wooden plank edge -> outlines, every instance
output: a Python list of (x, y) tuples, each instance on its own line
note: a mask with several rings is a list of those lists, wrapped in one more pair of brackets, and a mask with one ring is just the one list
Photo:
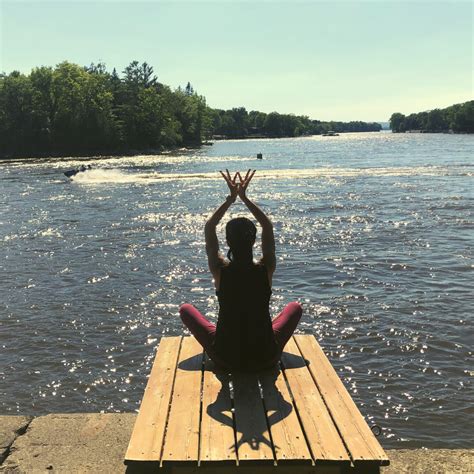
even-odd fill
[[(311, 372), (306, 359), (303, 354), (297, 342), (296, 338), (293, 335), (292, 338), (299, 353), (304, 362), (306, 368), (314, 384), (317, 391), (318, 391), (323, 402), (335, 428), (347, 455), (347, 459), (343, 460), (338, 460), (316, 459), (312, 453), (312, 456), (314, 459), (314, 465), (333, 465), (335, 464), (345, 468), (349, 467), (353, 464), (351, 454), (336, 424), (323, 395)], [(300, 419), (300, 423), (302, 427), (304, 433), (304, 428)], [(308, 439), (306, 439), (309, 447), (310, 445)], [(290, 386), (289, 381), (287, 386)], [(296, 410), (298, 412), (297, 407)]]
[(201, 442), (202, 438), (202, 430), (205, 406), (204, 405), (205, 398), (204, 391), (206, 384), (206, 373), (209, 372), (221, 383), (222, 389), (225, 385), (220, 381), (219, 376), (228, 378), (228, 373), (226, 373), (225, 369), (219, 368), (210, 358), (204, 350), (203, 361), (203, 371), (201, 391), (201, 406), (200, 429), (198, 460), (199, 466), (204, 466), (211, 465), (215, 463), (220, 463), (223, 465), (239, 466), (238, 455), (236, 447), (236, 434), (234, 410), (233, 403), (233, 399), (230, 395), (230, 387), (227, 385), (227, 391), (229, 396), (228, 401), (232, 422), (232, 426), (229, 426), (229, 432), (232, 428), (232, 438), (235, 451), (232, 457), (217, 459), (201, 459), (201, 450), (202, 446)]
[(355, 467), (359, 468), (363, 467), (367, 467), (367, 468), (374, 465), (381, 466), (388, 466), (390, 465), (390, 461), (387, 456), (387, 458), (378, 460), (354, 460), (353, 463)]
[[(368, 463), (372, 466), (373, 464), (381, 465), (381, 460), (377, 459), (365, 460), (358, 458), (354, 458), (352, 452), (349, 448), (343, 435), (342, 434), (338, 425), (336, 422), (335, 417), (326, 400), (326, 397), (320, 387), (313, 372), (311, 367), (306, 363), (306, 359), (296, 337), (293, 338), (300, 353), (303, 358), (308, 369), (310, 375), (316, 387), (320, 394), (323, 401), (336, 429), (343, 444), (348, 454), (351, 461), (351, 465), (355, 467), (355, 464), (359, 462)], [(320, 349), (323, 354), (326, 358), (339, 380), (340, 379), (332, 364), (327, 356), (324, 352), (316, 339), (313, 335), (304, 335), (304, 337), (310, 338), (314, 339), (315, 343)]]
[[(342, 444), (346, 452), (347, 459), (320, 459), (315, 456), (304, 427), (298, 407), (289, 382), (287, 378), (286, 371), (283, 361), (279, 361), (281, 366), (284, 379), (291, 397), (292, 403), (303, 433), (311, 458), (312, 466), (322, 465), (326, 465), (346, 467), (350, 466), (352, 462), (351, 457), (346, 445), (343, 441), (338, 429), (337, 428), (329, 411), (326, 406), (327, 411), (331, 418), (339, 436), (341, 439)], [(311, 373), (304, 357), (293, 335), (292, 338), (299, 353), (305, 364), (305, 366), (314, 382)], [(316, 383), (315, 384), (316, 389), (320, 394), (321, 398), (325, 405), (326, 405), (324, 399), (322, 396)]]
[[(129, 462), (138, 463), (142, 462), (145, 463), (159, 463), (161, 460), (164, 443), (165, 436), (163, 434), (163, 440), (159, 459), (155, 460), (144, 460), (141, 458), (130, 457), (128, 454), (135, 429), (135, 428), (139, 422), (139, 412), (136, 419), (134, 425), (127, 448), (124, 460), (124, 464), (128, 464)], [(164, 428), (164, 433), (165, 433), (171, 405), (171, 400), (173, 395), (174, 387), (174, 383), (176, 376), (177, 367), (183, 338), (182, 336), (174, 336), (179, 338), (179, 348), (177, 352), (174, 370), (172, 386), (169, 399), (165, 425)], [(158, 354), (159, 348), (161, 341), (166, 336), (162, 336), (157, 346), (157, 350), (150, 370), (150, 377)], [(145, 394), (150, 378), (149, 378), (145, 387), (141, 402), (143, 402), (143, 398)]]
[(285, 381), (289, 389), (292, 401), (293, 407), (297, 416), (299, 422), (311, 457), (309, 460), (312, 466), (326, 465), (346, 467), (351, 465), (350, 456), (344, 443), (344, 448), (346, 449), (347, 459), (322, 459), (316, 458), (313, 452), (310, 444), (300, 416), (298, 408), (292, 393), (291, 392), (291, 387), (288, 382), (285, 375)]
[[(231, 397), (233, 413), (235, 440), (235, 445), (237, 449), (238, 466), (250, 463), (261, 462), (266, 465), (270, 465), (275, 466), (275, 454), (271, 437), (268, 427), (268, 422), (259, 384), (259, 377), (258, 372), (249, 372), (235, 371), (231, 373), (231, 380), (233, 388)], [(248, 437), (248, 432), (241, 427), (246, 425), (248, 419), (256, 421), (257, 425), (253, 425), (252, 428), (261, 428), (262, 432), (257, 434), (266, 440), (265, 434), (268, 434), (268, 443), (264, 441), (259, 449), (244, 447), (247, 445), (251, 446)], [(242, 435), (239, 441), (238, 437), (240, 432)], [(244, 414), (251, 414), (247, 417), (242, 415)], [(250, 452), (251, 458), (247, 457)], [(243, 442), (244, 434), (246, 439)], [(258, 457), (253, 456), (258, 453)]]
[(142, 472), (147, 472), (152, 469), (155, 470), (159, 470), (160, 466), (160, 462), (158, 461), (153, 461), (133, 460), (129, 460), (125, 459), (123, 463), (134, 472), (135, 468), (138, 472), (144, 471)]
[(308, 439), (308, 437), (304, 428), (298, 408), (295, 401), (295, 398), (292, 392), (291, 387), (286, 375), (284, 363), (280, 360), (279, 364), (283, 377), (283, 379), (287, 387), (288, 392), (290, 396), (292, 404), (294, 410), (301, 428), (310, 456), (311, 465), (315, 467), (315, 457)]
[(176, 378), (178, 364), (181, 352), (182, 344), (184, 338), (181, 335), (180, 343), (180, 347), (177, 355), (175, 373), (174, 371), (170, 401), (168, 407), (165, 424), (164, 427), (164, 431), (161, 449), (160, 456), (160, 468), (163, 464), (162, 458), (165, 444), (166, 436), (171, 408), (171, 402), (173, 398)]
[[(231, 392), (230, 388), (230, 384), (229, 386), (229, 393), (231, 405), (232, 426), (233, 430), (234, 438), (234, 443), (236, 459), (236, 464), (237, 468), (240, 464), (240, 460), (239, 457), (237, 439), (237, 425), (235, 411), (235, 400), (233, 394), (233, 387)], [(229, 379), (232, 380), (232, 377)]]
[(308, 468), (309, 467), (314, 467), (315, 465), (312, 458), (293, 458), (291, 459), (277, 459), (275, 463), (275, 466), (289, 466), (296, 465)]
[[(322, 392), (311, 367), (306, 362), (306, 360), (296, 337), (293, 338), (300, 353), (318, 390), (321, 395), (322, 399), (326, 406), (327, 410), (330, 415), (342, 441), (351, 459), (354, 466), (361, 465), (369, 466), (372, 465), (386, 466), (390, 464), (390, 461), (383, 448), (375, 437), (382, 453), (379, 456), (375, 455), (370, 459), (354, 458), (346, 443), (346, 442), (339, 429), (339, 427), (335, 420), (334, 416), (326, 401), (326, 397), (323, 392)], [(314, 335), (298, 335), (313, 338), (315, 343), (319, 348), (328, 361), (338, 379), (346, 391), (360, 416), (369, 429), (368, 424), (350, 395), (326, 354), (319, 344)], [(372, 432), (370, 433), (374, 436)]]
[(201, 460), (199, 466), (200, 468), (212, 467), (216, 466), (217, 467), (221, 466), (224, 467), (236, 467), (238, 466), (237, 461), (236, 459), (232, 460)]
[[(314, 342), (324, 356), (325, 356), (330, 367), (334, 373), (341, 386), (345, 391), (348, 397), (348, 402), (352, 407), (347, 405), (344, 400), (342, 400), (348, 409), (354, 413), (355, 412), (359, 417), (360, 422), (368, 429), (367, 433), (372, 437), (372, 441), (377, 444), (374, 446), (369, 446), (369, 450), (373, 452), (373, 448), (380, 453), (375, 455), (370, 459), (365, 459), (361, 457), (354, 458), (351, 454), (354, 466), (361, 465), (365, 466), (367, 469), (371, 466), (377, 465), (382, 466), (390, 464), (390, 461), (381, 444), (376, 438), (371, 429), (351, 395), (345, 386), (342, 380), (322, 348), (314, 336), (312, 336)], [(315, 376), (310, 367), (310, 372), (316, 383)], [(321, 392), (324, 401), (325, 397), (322, 392)], [(333, 413), (330, 411), (331, 417)], [(368, 442), (367, 438), (364, 439)], [(359, 433), (361, 433), (358, 428)]]
[(207, 355), (203, 347), (202, 349), (201, 364), (201, 369), (200, 392), (199, 412), (198, 431), (198, 437), (197, 460), (197, 466), (199, 467), (201, 466), (201, 462), (200, 458), (201, 454), (201, 437), (202, 425), (203, 403), (203, 395), (204, 383), (205, 363)]
[[(186, 459), (180, 460), (163, 460), (163, 455), (166, 442), (166, 438), (171, 408), (175, 385), (177, 375), (177, 371), (181, 354), (181, 349), (185, 338), (190, 339), (194, 336), (181, 336), (181, 342), (180, 349), (178, 355), (176, 364), (176, 368), (173, 380), (173, 384), (169, 407), (168, 406), (167, 418), (165, 426), (165, 430), (163, 438), (161, 451), (160, 458), (160, 468), (168, 467), (172, 464), (184, 465), (187, 464), (188, 466), (193, 464), (198, 467), (198, 459), (194, 459), (190, 460)], [(202, 403), (202, 386), (203, 380), (204, 364), (205, 352), (202, 347), (201, 358), (201, 376), (200, 399), (200, 415), (201, 417)], [(198, 457), (199, 459), (200, 436), (200, 430), (201, 418), (199, 418), (198, 448)]]
[[(271, 449), (273, 457), (273, 465), (277, 467), (277, 459), (275, 446), (268, 417), (268, 411), (266, 406), (264, 397), (262, 395), (261, 397), (262, 405), (266, 424), (270, 443), (271, 443)], [(259, 378), (257, 378), (259, 386), (259, 388), (260, 392), (262, 390), (261, 386), (261, 382)]]
[(198, 465), (197, 460), (193, 459), (194, 460), (164, 460), (160, 462), (159, 469), (167, 470), (165, 469), (168, 468), (178, 467), (176, 468), (184, 467), (182, 468), (187, 467), (187, 468), (191, 467), (198, 468)]
[[(307, 467), (309, 465), (314, 466), (314, 457), (312, 453), (303, 427), (295, 406), (295, 402), (283, 369), (283, 365), (280, 361), (277, 365), (279, 374), (281, 374), (284, 387), (286, 387), (287, 392), (290, 399), (292, 407), (301, 430), (309, 457), (280, 458), (277, 453), (275, 446), (272, 430), (272, 425), (270, 425), (269, 416), (269, 411), (267, 408), (267, 404), (265, 400), (265, 390), (263, 380), (266, 373), (258, 376), (259, 382), (262, 388), (262, 399), (267, 425), (267, 427), (272, 445), (272, 449), (274, 457), (275, 466), (290, 464), (302, 464)], [(275, 381), (275, 388), (278, 392), (276, 385), (276, 378)]]
[(257, 466), (271, 466), (276, 468), (276, 466), (275, 459), (271, 459), (270, 458), (266, 459), (239, 459), (239, 465), (237, 466), (250, 466), (248, 465)]

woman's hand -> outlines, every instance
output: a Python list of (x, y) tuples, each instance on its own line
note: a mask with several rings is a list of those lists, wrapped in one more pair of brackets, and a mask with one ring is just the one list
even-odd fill
[(238, 172), (236, 176), (238, 175), (240, 182), (238, 188), (238, 194), (239, 196), (243, 201), (246, 197), (246, 190), (248, 186), (256, 171), (257, 170), (253, 170), (249, 169), (246, 174), (244, 179), (242, 177), (239, 172)]
[(221, 170), (220, 172), (227, 184), (229, 188), (230, 193), (230, 197), (233, 203), (235, 201), (239, 191), (239, 183), (236, 182), (238, 175), (240, 178), (240, 173), (236, 173), (233, 179), (231, 176), (228, 170), (229, 169), (225, 169), (227, 174), (224, 174)]

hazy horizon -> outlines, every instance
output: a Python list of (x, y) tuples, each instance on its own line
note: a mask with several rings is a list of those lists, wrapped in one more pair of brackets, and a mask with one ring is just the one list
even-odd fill
[(0, 0), (0, 71), (8, 73), (16, 69), (27, 74), (35, 66), (54, 66), (65, 59), (83, 66), (101, 61), (120, 72), (134, 59), (151, 63), (160, 82), (176, 88), (190, 81), (196, 91), (205, 96), (210, 107), (224, 109), (242, 106), (249, 110), (307, 115), (312, 119), (345, 121), (356, 120), (387, 122), (393, 112), (409, 113), (445, 107), (472, 99), (472, 4), (468, 2), (344, 2), (183, 2), (65, 1), (61, 2), (39, 1), (19, 2)]

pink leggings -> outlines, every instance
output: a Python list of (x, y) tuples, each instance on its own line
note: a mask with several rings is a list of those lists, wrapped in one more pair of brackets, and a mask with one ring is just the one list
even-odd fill
[[(214, 340), (216, 331), (216, 326), (210, 322), (193, 306), (189, 304), (183, 304), (179, 310), (182, 321), (196, 339), (203, 347), (206, 352), (213, 361), (219, 365), (225, 366), (213, 349), (212, 344)], [(283, 310), (272, 322), (272, 326), (276, 342), (279, 348), (279, 358), (284, 347), (292, 335), (302, 315), (302, 308), (300, 304), (296, 302), (291, 302)]]

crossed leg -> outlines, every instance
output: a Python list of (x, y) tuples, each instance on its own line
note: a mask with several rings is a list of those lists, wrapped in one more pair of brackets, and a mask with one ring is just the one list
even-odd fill
[[(195, 307), (189, 304), (183, 304), (180, 308), (179, 312), (183, 323), (201, 345), (212, 360), (220, 365), (224, 365), (212, 348), (212, 344), (214, 340), (216, 331), (216, 326), (205, 318)], [(272, 326), (276, 341), (279, 348), (279, 358), (283, 349), (295, 330), (302, 314), (302, 308), (300, 304), (296, 302), (291, 302), (283, 310), (272, 322)]]
[(299, 322), (302, 315), (302, 308), (300, 304), (296, 302), (290, 302), (283, 310), (272, 322), (272, 326), (276, 341), (281, 352), (283, 351), (284, 347), (294, 332)]

